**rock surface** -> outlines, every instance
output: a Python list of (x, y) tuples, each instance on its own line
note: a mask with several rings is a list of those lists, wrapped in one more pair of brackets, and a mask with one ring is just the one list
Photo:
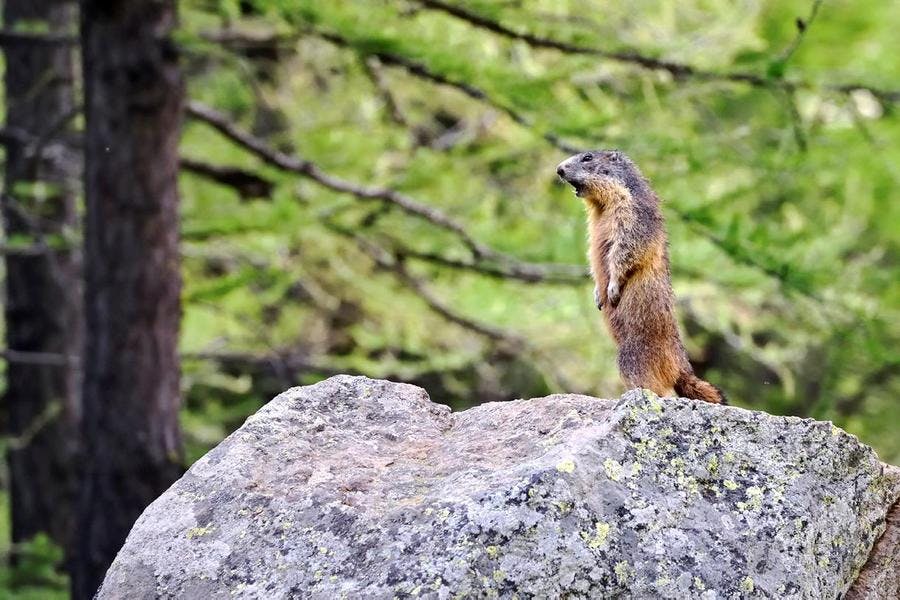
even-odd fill
[[(659, 399), (648, 392), (633, 391), (616, 401), (573, 395), (488, 404), (458, 413), (432, 403), (420, 387), (339, 375), (313, 386), (291, 389), (273, 400), (206, 456), (143, 513), (107, 575), (98, 598), (531, 598), (839, 598), (851, 587), (884, 527), (886, 513), (900, 494), (899, 471), (880, 463), (872, 450), (830, 424), (678, 399)], [(856, 597), (885, 597), (877, 590)]]

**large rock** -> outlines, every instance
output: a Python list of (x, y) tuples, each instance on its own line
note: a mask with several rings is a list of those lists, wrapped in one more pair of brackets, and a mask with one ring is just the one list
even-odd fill
[[(851, 587), (884, 527), (886, 512), (900, 494), (898, 471), (879, 462), (873, 450), (830, 424), (629, 391), (619, 402), (574, 395), (489, 404), (454, 414), (414, 386), (340, 375), (316, 385), (289, 390), (268, 404), (203, 459), (144, 512), (108, 573), (99, 598), (426, 598), (515, 597), (753, 598), (839, 598)], [(876, 590), (858, 597), (893, 597), (886, 583), (876, 581)]]

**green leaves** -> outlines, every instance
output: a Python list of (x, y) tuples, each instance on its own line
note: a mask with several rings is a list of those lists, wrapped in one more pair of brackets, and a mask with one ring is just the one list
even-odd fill
[[(884, 459), (900, 458), (900, 445), (884, 433), (884, 416), (900, 421), (897, 378), (883, 374), (898, 339), (900, 221), (894, 191), (900, 185), (897, 106), (876, 93), (836, 91), (833, 86), (859, 81), (887, 90), (900, 88), (898, 65), (887, 61), (900, 15), (891, 3), (864, 0), (859, 10), (826, 2), (797, 45), (796, 17), (809, 19), (810, 1), (766, 2), (752, 8), (727, 2), (627, 3), (491, 2), (451, 2), (515, 32), (598, 48), (598, 54), (576, 54), (534, 45), (415, 2), (333, 2), (256, 0), (254, 14), (228, 15), (230, 28), (280, 35), (278, 61), (263, 63), (242, 47), (226, 50), (232, 60), (209, 61), (190, 78), (191, 95), (224, 111), (272, 145), (313, 161), (325, 171), (362, 185), (390, 186), (456, 219), (481, 243), (523, 261), (585, 265), (583, 206), (556, 179), (553, 168), (567, 153), (559, 147), (621, 147), (637, 161), (662, 199), (669, 229), (674, 280), (694, 357), (740, 404), (833, 418), (880, 448)], [(195, 257), (186, 261), (186, 341), (193, 351), (220, 346), (261, 354), (290, 347), (336, 369), (426, 379), (460, 405), (484, 394), (485, 381), (502, 388), (498, 397), (530, 396), (532, 378), (499, 377), (493, 362), (494, 343), (437, 313), (409, 284), (322, 224), (326, 212), (357, 236), (389, 252), (400, 246), (447, 260), (444, 264), (406, 257), (406, 269), (452, 312), (526, 338), (540, 352), (516, 357), (553, 386), (610, 395), (620, 392), (613, 347), (591, 304), (590, 284), (533, 285), (459, 269), (477, 259), (451, 235), (422, 220), (330, 191), (302, 178), (264, 166), (207, 130), (188, 128), (184, 142), (188, 155), (264, 171), (277, 185), (272, 203), (240, 203), (230, 191), (184, 176), (184, 231), (194, 252), (248, 258), (252, 264), (213, 274)], [(205, 4), (187, 6), (184, 28), (195, 34), (216, 27)], [(612, 60), (603, 54), (624, 48), (641, 60)], [(202, 389), (232, 393), (223, 380)], [(789, 98), (782, 85), (803, 81)], [(298, 380), (314, 379), (318, 372), (301, 371)]]

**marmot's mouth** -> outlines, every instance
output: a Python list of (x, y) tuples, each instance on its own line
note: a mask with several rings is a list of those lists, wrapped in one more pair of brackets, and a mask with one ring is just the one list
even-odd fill
[(572, 184), (574, 188), (575, 192), (575, 196), (582, 197), (583, 193), (585, 190), (586, 186), (583, 184), (579, 183), (575, 183), (573, 182)]

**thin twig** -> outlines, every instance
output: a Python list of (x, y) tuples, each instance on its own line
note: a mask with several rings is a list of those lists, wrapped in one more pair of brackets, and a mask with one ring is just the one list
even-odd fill
[(30, 421), (26, 427), (18, 434), (5, 436), (3, 438), (9, 450), (18, 451), (27, 448), (38, 434), (57, 419), (63, 412), (63, 407), (61, 402), (57, 401), (52, 401), (45, 405), (44, 409)]
[(364, 72), (383, 101), (388, 115), (393, 122), (399, 126), (409, 128), (410, 124), (400, 108), (398, 103), (392, 92), (384, 79), (379, 58), (372, 56), (366, 57), (361, 55), (359, 61)]
[(796, 51), (802, 42), (807, 32), (817, 16), (823, 0), (814, 0), (811, 9), (809, 16), (805, 20), (797, 18), (796, 23), (797, 33), (789, 46), (785, 50), (778, 61), (783, 65), (787, 63)]

